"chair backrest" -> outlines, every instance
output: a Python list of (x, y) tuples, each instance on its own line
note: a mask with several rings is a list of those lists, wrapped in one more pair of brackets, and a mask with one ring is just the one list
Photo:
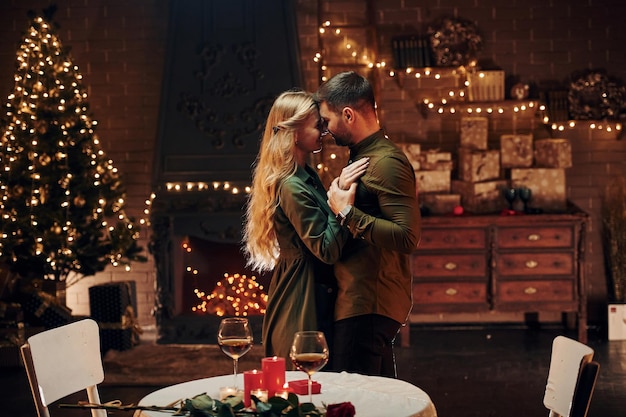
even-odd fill
[(550, 416), (575, 417), (582, 417), (586, 416), (599, 368), (597, 362), (592, 362), (594, 351), (590, 347), (575, 340), (562, 336), (557, 336), (553, 341), (550, 365), (544, 398), (544, 404), (550, 411)]
[[(71, 323), (36, 334), (27, 339), (27, 343), (20, 347), (35, 404), (39, 417), (49, 417), (48, 406), (55, 401), (82, 390), (87, 390), (89, 403), (101, 403), (96, 385), (104, 381), (104, 372), (101, 358), (99, 328), (96, 322), (90, 318)], [(93, 417), (106, 417), (108, 413), (104, 410), (91, 409)]]

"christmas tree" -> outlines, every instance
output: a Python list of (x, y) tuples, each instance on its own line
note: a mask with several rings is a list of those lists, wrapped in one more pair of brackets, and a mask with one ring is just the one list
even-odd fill
[(24, 35), (17, 56), (14, 90), (9, 94), (0, 142), (0, 259), (14, 272), (24, 276), (43, 276), (68, 283), (81, 277), (95, 274), (109, 265), (129, 267), (131, 261), (146, 261), (137, 242), (140, 228), (125, 213), (125, 191), (118, 171), (102, 151), (95, 130), (98, 123), (90, 115), (86, 92), (77, 66), (73, 64), (69, 51), (62, 46), (52, 22), (53, 9), (47, 9), (42, 16), (31, 15), (30, 27)]

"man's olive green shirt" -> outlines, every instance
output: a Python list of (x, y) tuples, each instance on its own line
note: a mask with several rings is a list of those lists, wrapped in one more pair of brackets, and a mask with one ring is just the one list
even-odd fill
[(346, 244), (339, 261), (335, 263), (335, 273), (339, 287), (335, 315), (336, 320), (367, 314), (380, 314), (403, 324), (409, 316), (412, 305), (412, 280), (410, 255), (417, 247), (420, 237), (421, 219), (417, 198), (416, 181), (413, 169), (403, 152), (385, 136), (382, 129), (351, 148), (350, 160), (354, 161), (369, 156), (369, 166), (358, 184), (354, 207), (349, 213), (344, 224), (353, 235)]

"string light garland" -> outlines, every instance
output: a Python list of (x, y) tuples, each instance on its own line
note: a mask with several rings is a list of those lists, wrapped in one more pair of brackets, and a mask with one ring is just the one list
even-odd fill
[(331, 56), (329, 47), (315, 53), (313, 60), (319, 66), (321, 74), (320, 78), (322, 82), (327, 81), (330, 66), (355, 66), (369, 68), (386, 68), (386, 61), (376, 61), (373, 51), (368, 50), (366, 46), (361, 45), (355, 38), (348, 35), (349, 30), (354, 29), (360, 29), (360, 26), (341, 25), (333, 26), (330, 20), (326, 20), (318, 29), (320, 36), (326, 40), (326, 44), (335, 43), (336, 49), (332, 55), (336, 60), (330, 63), (326, 56)]

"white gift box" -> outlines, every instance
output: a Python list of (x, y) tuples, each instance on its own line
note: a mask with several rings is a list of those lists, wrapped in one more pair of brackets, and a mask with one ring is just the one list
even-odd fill
[(626, 304), (608, 304), (608, 340), (626, 340)]

